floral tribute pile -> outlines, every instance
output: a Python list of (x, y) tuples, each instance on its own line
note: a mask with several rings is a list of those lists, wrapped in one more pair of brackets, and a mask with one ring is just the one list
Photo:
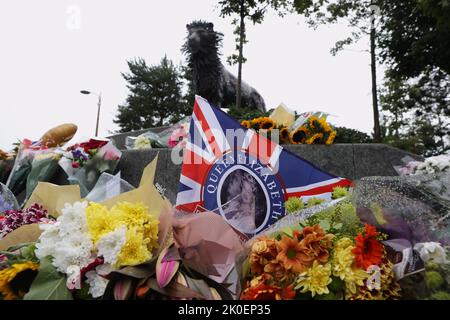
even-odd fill
[(278, 125), (275, 121), (268, 117), (260, 117), (249, 120), (245, 120), (241, 122), (241, 125), (248, 129), (252, 129), (261, 134), (266, 134), (269, 138), (274, 134), (278, 135), (279, 140), (281, 144), (321, 144), (332, 145), (336, 137), (336, 132), (328, 123), (325, 118), (319, 118), (315, 116), (309, 116), (302, 125), (296, 128), (290, 127), (283, 125)]
[[(337, 204), (327, 209), (311, 206), (318, 209), (310, 217), (294, 216), (295, 223), (282, 224), (248, 242), (248, 257), (242, 267), (243, 273), (243, 290), (240, 297), (243, 300), (387, 300), (412, 299), (449, 299), (447, 278), (450, 270), (446, 247), (440, 243), (434, 242), (417, 243), (411, 251), (408, 247), (401, 247), (386, 234), (378, 231), (376, 227), (361, 221), (357, 214), (357, 210), (343, 190), (335, 190), (336, 197), (343, 196)], [(292, 198), (287, 203), (290, 207), (292, 214), (301, 213), (304, 207), (301, 200)], [(421, 262), (411, 263), (409, 259), (415, 259)], [(404, 257), (398, 261), (398, 256)]]

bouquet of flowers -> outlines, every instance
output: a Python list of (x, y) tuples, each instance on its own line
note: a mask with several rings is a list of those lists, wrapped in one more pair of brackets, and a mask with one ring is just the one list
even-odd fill
[(321, 300), (346, 299), (399, 299), (400, 287), (396, 281), (392, 263), (387, 259), (387, 251), (383, 242), (387, 237), (368, 224), (363, 225), (357, 217), (355, 207), (348, 201), (342, 201), (337, 205), (305, 219), (299, 219), (298, 224), (283, 228), (275, 232), (271, 230), (250, 242), (250, 251), (248, 259), (248, 270), (245, 277), (245, 288), (240, 297), (244, 300), (263, 300), (267, 299), (286, 300), (295, 299), (306, 300), (317, 299)]
[(22, 191), (26, 190), (26, 199), (30, 196), (39, 181), (50, 181), (55, 174), (58, 168), (58, 162), (61, 156), (59, 151), (55, 148), (48, 148), (39, 142), (33, 142), (27, 139), (25, 139), (21, 144), (12, 170), (6, 185), (17, 197)]
[(71, 184), (76, 184), (80, 185), (82, 197), (85, 197), (94, 187), (101, 174), (105, 172), (108, 173), (113, 174), (120, 160), (122, 154), (109, 140), (91, 139), (89, 141), (73, 145), (68, 148), (59, 162), (59, 164), (68, 175), (68, 179)]
[(156, 133), (152, 131), (149, 131), (140, 135), (137, 137), (126, 137), (126, 149), (139, 150), (155, 148), (172, 148), (176, 147), (179, 143), (184, 141), (187, 137), (189, 130), (190, 121), (190, 117), (186, 117), (177, 123), (173, 125), (159, 133)]
[(261, 117), (242, 121), (240, 124), (246, 128), (255, 130), (261, 134), (266, 134), (270, 139), (274, 133), (278, 136), (279, 140), (282, 144), (322, 144), (331, 145), (334, 141), (336, 137), (336, 131), (330, 126), (326, 120), (326, 116), (319, 117), (311, 114), (308, 117), (302, 118), (303, 122), (298, 122), (290, 127), (283, 125), (279, 125), (269, 117)]
[(434, 199), (411, 186), (398, 185), (392, 181), (379, 181), (387, 178), (366, 178), (357, 183), (351, 195), (337, 188), (333, 194), (334, 201), (327, 204), (305, 204), (299, 199), (289, 199), (286, 203), (286, 210), (291, 213), (271, 227), (263, 234), (249, 242), (247, 259), (243, 266), (244, 289), (240, 298), (249, 300), (264, 299), (348, 299), (352, 300), (417, 299), (445, 300), (450, 299), (448, 246), (450, 242), (449, 237), (448, 210)]

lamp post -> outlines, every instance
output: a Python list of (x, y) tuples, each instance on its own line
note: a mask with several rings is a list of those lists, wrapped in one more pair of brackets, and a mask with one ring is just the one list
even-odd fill
[(102, 97), (101, 93), (99, 94), (86, 90), (81, 90), (80, 93), (86, 95), (88, 95), (92, 94), (97, 96), (98, 98), (98, 107), (97, 116), (96, 127), (95, 136), (98, 137), (99, 125), (100, 115), (101, 107)]

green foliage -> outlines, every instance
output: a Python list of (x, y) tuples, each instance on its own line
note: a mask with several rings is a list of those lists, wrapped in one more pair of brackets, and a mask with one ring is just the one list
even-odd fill
[(381, 98), (381, 106), (384, 113), (385, 130), (384, 141), (396, 147), (418, 154), (426, 156), (438, 155), (450, 149), (450, 142), (444, 138), (450, 134), (450, 110), (448, 106), (450, 99), (450, 76), (439, 70), (426, 70), (421, 76), (411, 80), (404, 78), (397, 78), (393, 72), (388, 72)]
[(332, 198), (333, 199), (337, 199), (345, 197), (348, 195), (348, 189), (344, 187), (335, 187), (334, 189), (333, 187)]
[(66, 283), (66, 277), (57, 271), (52, 264), (51, 259), (52, 258), (48, 257), (41, 260), (38, 274), (32, 284), (28, 293), (25, 295), (24, 300), (73, 300), (72, 294), (70, 292), (67, 288)]
[(437, 291), (431, 295), (430, 300), (450, 300), (450, 293), (443, 291)]
[(306, 207), (309, 208), (313, 207), (314, 206), (319, 205), (325, 202), (325, 200), (324, 199), (312, 197), (308, 199)]
[(239, 108), (239, 109), (234, 106), (233, 106), (229, 109), (228, 114), (236, 120), (240, 122), (244, 120), (249, 120), (260, 117), (265, 117), (270, 115), (270, 111), (266, 112), (261, 111), (261, 110), (245, 108)]
[(372, 138), (367, 134), (363, 132), (357, 130), (344, 127), (337, 127), (335, 128), (337, 135), (336, 133), (335, 143), (369, 143), (373, 142)]
[(358, 231), (361, 226), (361, 224), (356, 212), (356, 210), (352, 203), (348, 200), (344, 200), (333, 207), (324, 210), (318, 213), (307, 219), (306, 224), (310, 226), (318, 224), (325, 230), (332, 233), (338, 233), (344, 236), (348, 236), (353, 237)]
[(127, 86), (130, 92), (126, 100), (125, 104), (119, 106), (117, 117), (114, 122), (120, 126), (120, 132), (126, 132), (136, 130), (145, 129), (175, 123), (191, 113), (193, 101), (192, 98), (192, 92), (188, 89), (188, 94), (183, 94), (184, 77), (185, 72), (173, 64), (173, 62), (166, 57), (161, 60), (160, 65), (148, 66), (142, 58), (128, 61), (128, 66), (131, 72), (122, 74), (123, 78), (128, 82)]
[(290, 197), (285, 203), (285, 208), (288, 213), (294, 213), (304, 208), (304, 204), (302, 200), (300, 198), (294, 197)]
[(426, 271), (426, 276), (425, 278), (427, 285), (430, 290), (436, 290), (440, 288), (445, 282), (443, 278), (439, 272), (435, 271), (428, 271), (427, 273)]

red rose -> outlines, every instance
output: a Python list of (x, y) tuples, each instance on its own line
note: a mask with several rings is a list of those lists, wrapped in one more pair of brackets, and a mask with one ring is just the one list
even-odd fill
[(98, 149), (102, 147), (108, 143), (108, 141), (103, 140), (99, 140), (91, 139), (87, 142), (83, 143), (80, 144), (80, 147), (84, 148), (84, 151), (87, 152), (94, 149)]
[(75, 169), (79, 168), (79, 163), (77, 162), (73, 162), (72, 165), (73, 168)]

